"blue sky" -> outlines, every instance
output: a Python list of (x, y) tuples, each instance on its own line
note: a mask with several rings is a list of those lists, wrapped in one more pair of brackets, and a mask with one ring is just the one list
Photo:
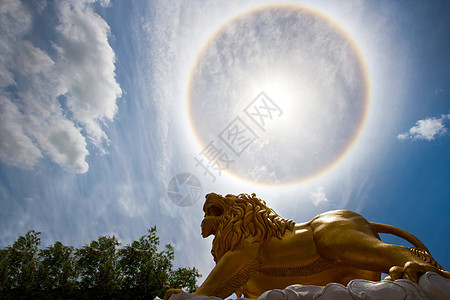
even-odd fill
[[(227, 61), (239, 62), (239, 56), (226, 56), (225, 49), (233, 49), (234, 44), (224, 44), (219, 38), (224, 28), (239, 37), (243, 16), (253, 16), (250, 12), (269, 4), (286, 3), (273, 1), (158, 1), (30, 1), (8, 0), (0, 4), (0, 196), (0, 246), (6, 246), (30, 229), (41, 231), (44, 246), (58, 240), (69, 245), (80, 246), (102, 235), (116, 235), (124, 245), (144, 234), (148, 228), (156, 224), (163, 243), (173, 243), (178, 266), (196, 266), (205, 276), (214, 265), (210, 253), (211, 239), (201, 239), (202, 201), (206, 193), (256, 193), (282, 216), (301, 223), (324, 211), (342, 208), (358, 211), (369, 220), (394, 225), (413, 233), (425, 243), (439, 263), (450, 269), (449, 245), (450, 153), (449, 123), (450, 113), (450, 4), (446, 1), (291, 1), (293, 12), (305, 11), (337, 32), (347, 43), (343, 47), (361, 55), (355, 60), (337, 60), (337, 70), (363, 64), (367, 76), (369, 99), (366, 115), (358, 133), (344, 152), (334, 153), (332, 145), (320, 143), (335, 141), (323, 123), (339, 129), (335, 134), (344, 136), (348, 129), (329, 106), (313, 107), (315, 113), (326, 112), (321, 123), (305, 122), (318, 132), (299, 125), (301, 120), (297, 102), (284, 101), (297, 91), (274, 88), (271, 76), (252, 86), (238, 77), (252, 72), (244, 68), (246, 62), (227, 65)], [(244, 156), (233, 156), (234, 167), (215, 174), (215, 180), (196, 163), (208, 142), (221, 143), (220, 132), (237, 117), (248, 123), (243, 108), (264, 90), (284, 112), (265, 133), (252, 127), (257, 138), (245, 151)], [(201, 186), (201, 196), (194, 205), (181, 207), (170, 200), (167, 190), (171, 177), (184, 172), (197, 176)], [(306, 180), (294, 170), (315, 169), (311, 155), (321, 151), (303, 152), (299, 144), (317, 137), (321, 138), (317, 145), (330, 146), (326, 158), (339, 156), (331, 167), (323, 167)], [(311, 82), (302, 88), (311, 100), (319, 94), (318, 81), (324, 84), (323, 95), (331, 95), (336, 89), (326, 90), (331, 76), (317, 71)], [(191, 76), (203, 66), (209, 73), (195, 77), (206, 81), (208, 89), (196, 89)], [(297, 85), (303, 73), (278, 70), (281, 87), (293, 75)], [(297, 29), (282, 28), (283, 20), (271, 23), (270, 24), (292, 40)], [(312, 36), (322, 36), (333, 45), (334, 34), (329, 36), (318, 26)], [(255, 35), (251, 45), (256, 52), (267, 41)], [(287, 164), (295, 165), (280, 176), (277, 169)], [(336, 93), (336, 103), (352, 108)], [(204, 61), (205, 53), (218, 53)], [(262, 55), (257, 63), (267, 64)], [(385, 241), (402, 242), (384, 236)], [(294, 115), (298, 122), (287, 122)], [(357, 89), (362, 81), (354, 80)], [(339, 48), (330, 46), (330, 53)]]

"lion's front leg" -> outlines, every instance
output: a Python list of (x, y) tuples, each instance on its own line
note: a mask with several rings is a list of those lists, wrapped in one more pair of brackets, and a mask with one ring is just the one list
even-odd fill
[(208, 276), (204, 282), (194, 294), (196, 295), (211, 296), (219, 297), (224, 299), (229, 296), (245, 284), (254, 272), (258, 270), (261, 264), (259, 260), (259, 249), (260, 245), (257, 243), (252, 243), (249, 241), (243, 241), (235, 250), (225, 253)]

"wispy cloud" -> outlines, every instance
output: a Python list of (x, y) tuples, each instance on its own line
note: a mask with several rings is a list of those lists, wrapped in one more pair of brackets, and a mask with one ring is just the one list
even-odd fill
[[(26, 38), (32, 31), (33, 15), (29, 7), (16, 0), (2, 3), (0, 7), (0, 26), (2, 33), (0, 40), (0, 87), (1, 91), (0, 104), (1, 108), (0, 115), (0, 159), (13, 166), (31, 169), (39, 162), (40, 158), (46, 157), (66, 168), (71, 169), (78, 173), (85, 173), (88, 169), (86, 158), (89, 154), (87, 147), (89, 141), (102, 153), (106, 153), (104, 146), (110, 142), (103, 128), (105, 122), (112, 121), (117, 111), (116, 99), (121, 96), (121, 89), (115, 78), (115, 54), (108, 42), (109, 26), (93, 9), (90, 4), (96, 1), (80, 1), (70, 0), (59, 2), (56, 8), (59, 26), (55, 30), (57, 41), (46, 41), (38, 47)], [(43, 17), (48, 6), (36, 11)], [(101, 5), (108, 5), (110, 1), (101, 1)]]
[(450, 114), (449, 114), (439, 117), (425, 118), (425, 119), (417, 121), (415, 126), (414, 126), (408, 130), (410, 131), (400, 134), (396, 137), (400, 140), (405, 140), (409, 139), (414, 140), (425, 140), (429, 141), (433, 140), (438, 136), (444, 135), (447, 131), (446, 127), (445, 122), (450, 119)]
[(310, 198), (315, 206), (323, 205), (327, 205), (329, 201), (327, 197), (326, 198), (325, 188), (321, 186), (318, 186), (315, 191), (310, 193)]

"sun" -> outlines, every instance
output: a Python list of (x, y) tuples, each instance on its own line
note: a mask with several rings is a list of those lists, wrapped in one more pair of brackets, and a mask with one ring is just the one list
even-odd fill
[(282, 112), (282, 118), (274, 118), (269, 127), (267, 127), (267, 131), (276, 134), (281, 134), (294, 126), (300, 125), (304, 127), (310, 122), (315, 122), (307, 118), (311, 111), (319, 110), (320, 102), (313, 100), (318, 96), (307, 82), (301, 78), (302, 74), (296, 74), (288, 70), (278, 70), (273, 74), (265, 76), (256, 80), (249, 85), (253, 95), (263, 92), (279, 107)]
[(285, 113), (287, 113), (293, 109), (295, 105), (295, 100), (296, 92), (289, 83), (287, 76), (278, 75), (278, 76), (269, 78), (262, 80), (260, 84), (253, 90), (258, 91), (262, 91), (268, 95), (281, 109)]

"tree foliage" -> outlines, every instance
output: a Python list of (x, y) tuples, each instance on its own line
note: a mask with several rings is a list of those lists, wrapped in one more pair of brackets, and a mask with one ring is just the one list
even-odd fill
[(0, 250), (0, 299), (153, 299), (157, 296), (162, 298), (168, 288), (181, 288), (191, 292), (195, 291), (197, 278), (201, 276), (196, 268), (173, 268), (174, 251), (172, 245), (166, 245), (163, 250), (159, 250), (159, 238), (156, 234), (156, 227), (152, 227), (145, 235), (122, 248), (116, 236), (104, 236), (78, 249), (57, 242), (44, 249), (40, 249), (40, 233), (32, 230), (21, 236), (12, 245)]

